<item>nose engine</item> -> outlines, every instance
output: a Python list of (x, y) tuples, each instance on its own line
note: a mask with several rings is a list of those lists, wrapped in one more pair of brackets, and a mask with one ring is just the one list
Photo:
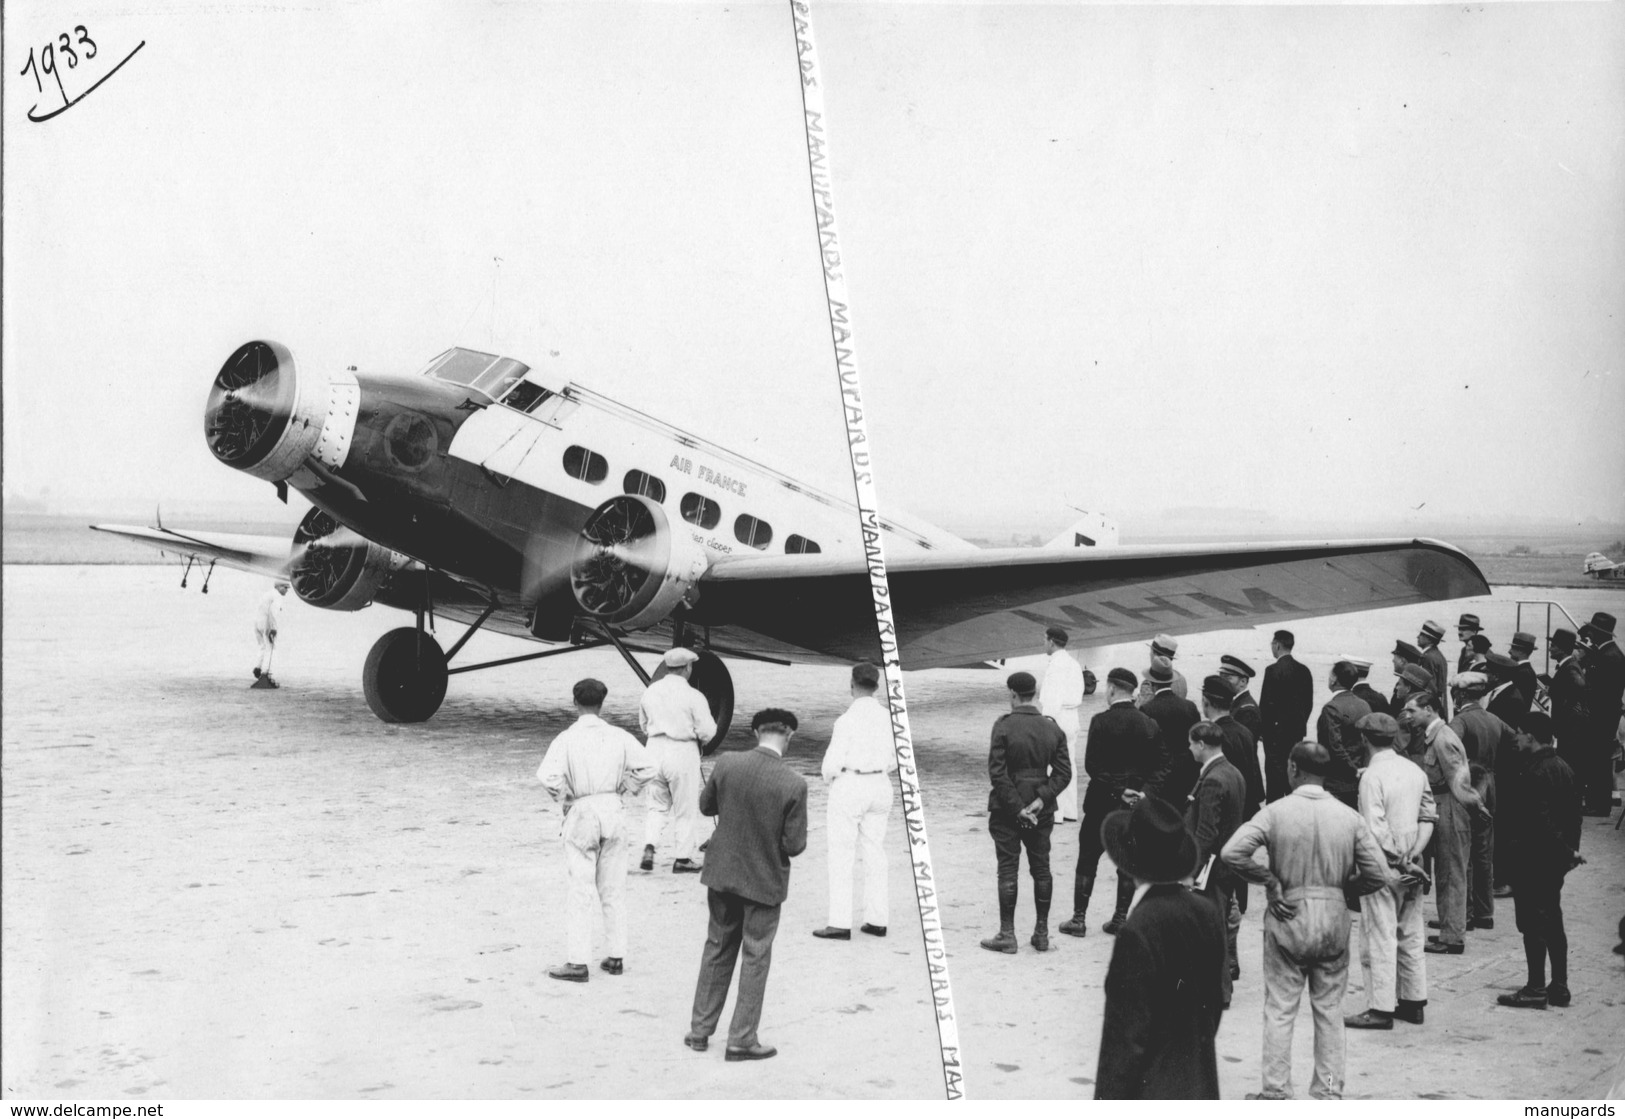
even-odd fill
[(250, 341), (234, 351), (217, 373), (205, 409), (205, 436), (211, 451), (220, 462), (270, 482), (283, 482), (312, 458), (330, 468), (342, 465), (349, 450), (359, 404), (359, 385), (350, 373), (329, 374), (297, 368), (289, 349), (273, 341)]

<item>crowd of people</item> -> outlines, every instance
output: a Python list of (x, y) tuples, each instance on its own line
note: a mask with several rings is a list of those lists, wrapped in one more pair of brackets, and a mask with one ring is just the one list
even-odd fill
[[(1550, 637), (1553, 671), (1539, 676), (1528, 661), (1537, 641), (1522, 631), (1498, 654), (1472, 613), (1459, 618), (1460, 654), (1453, 673), (1440, 645), (1446, 631), (1431, 619), (1392, 652), (1397, 685), (1386, 699), (1368, 684), (1371, 660), (1340, 655), (1325, 682), (1331, 694), (1315, 716), (1313, 675), (1293, 657), (1294, 634), (1277, 630), (1257, 701), (1252, 666), (1228, 654), (1199, 685), (1199, 708), (1173, 664), (1177, 639), (1158, 635), (1143, 675), (1118, 666), (1106, 674), (1107, 702), (1082, 739), (1084, 790), (1071, 915), (1057, 931), (1085, 937), (1101, 854), (1117, 866), (1116, 897), (1100, 931), (1115, 935), (1096, 1079), (1096, 1098), (1218, 1097), (1214, 1036), (1242, 972), (1235, 939), (1251, 883), (1264, 886), (1262, 1086), (1251, 1098), (1291, 1098), (1290, 1040), (1304, 989), (1309, 991), (1315, 1034), (1312, 1097), (1340, 1098), (1344, 1082), (1344, 1031), (1424, 1024), (1428, 954), (1462, 954), (1468, 931), (1494, 928), (1496, 898), (1512, 898), (1526, 953), (1527, 983), (1498, 997), (1501, 1006), (1538, 1009), (1571, 1005), (1561, 893), (1566, 875), (1580, 863), (1581, 816), (1610, 814), (1625, 674), (1613, 616), (1599, 612), (1577, 632), (1558, 628)], [(1015, 954), (1018, 868), (1025, 850), (1034, 893), (1033, 949), (1049, 950), (1050, 833), (1076, 769), (1073, 727), (1043, 713), (1075, 706), (1070, 675), (1047, 670), (1043, 688), (1029, 672), (1008, 677), (1010, 711), (994, 724), (989, 759), (989, 828), (996, 849), (1000, 929), (982, 948)], [(1359, 914), (1366, 1009), (1344, 1015), (1353, 912)], [(1066, 656), (1067, 634), (1057, 627), (1046, 634), (1051, 660)], [(1425, 936), (1424, 893), (1436, 899), (1435, 936)]]

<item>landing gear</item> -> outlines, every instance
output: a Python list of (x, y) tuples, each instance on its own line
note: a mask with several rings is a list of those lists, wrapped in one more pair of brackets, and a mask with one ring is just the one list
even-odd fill
[[(692, 668), (688, 683), (704, 695), (718, 728), (716, 734), (707, 742), (701, 744), (701, 756), (710, 756), (725, 738), (730, 728), (734, 710), (734, 689), (729, 670), (720, 657), (706, 650), (695, 649), (698, 659)], [(659, 679), (668, 672), (663, 662), (653, 673), (651, 679)]]
[(448, 672), (445, 654), (434, 638), (419, 628), (403, 627), (389, 631), (377, 641), (368, 654), (363, 671), (363, 688), (368, 705), (377, 717), (386, 722), (423, 722), (434, 714), (443, 701), (447, 687)]

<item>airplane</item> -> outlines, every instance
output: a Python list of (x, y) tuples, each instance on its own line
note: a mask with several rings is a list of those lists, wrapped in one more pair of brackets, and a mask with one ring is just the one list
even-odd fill
[[(121, 525), (91, 525), (186, 559), (289, 580), (300, 600), (320, 608), (351, 612), (378, 603), (413, 613), (415, 622), (382, 635), (366, 657), (361, 680), (368, 707), (385, 722), (421, 722), (440, 708), (451, 675), (612, 645), (645, 685), (653, 678), (634, 656), (683, 645), (700, 654), (690, 682), (706, 696), (720, 729), (703, 750), (710, 754), (727, 734), (736, 696), (724, 659), (843, 665), (880, 656), (862, 533), (878, 532), (885, 549), (902, 668), (973, 667), (1042, 651), (1045, 626), (1067, 627), (1079, 647), (1487, 594), (1489, 587), (1475, 562), (1449, 544), (1422, 539), (1160, 546), (1119, 545), (1116, 524), (1093, 513), (1042, 547), (979, 548), (940, 528), (891, 512), (861, 530), (857, 506), (574, 383), (561, 383), (513, 358), (454, 346), (413, 374), (299, 367), (282, 343), (254, 339), (235, 349), (215, 377), (204, 411), (204, 436), (217, 461), (272, 484), (285, 503), (290, 486), (312, 503), (291, 539)], [(545, 643), (543, 651), (476, 664), (451, 663), (480, 628)], [(468, 627), (447, 651), (432, 634), (437, 618)]]

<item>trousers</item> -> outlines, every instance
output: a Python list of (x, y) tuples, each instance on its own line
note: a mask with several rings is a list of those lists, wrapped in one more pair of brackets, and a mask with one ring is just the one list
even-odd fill
[(1425, 926), (1421, 891), (1417, 886), (1405, 887), (1396, 885), (1361, 897), (1361, 961), (1369, 1009), (1393, 1013), (1397, 1008), (1397, 1000), (1424, 1002), (1427, 997), (1425, 965)]
[(862, 910), (865, 922), (882, 927), (888, 925), (888, 869), (884, 842), (894, 798), (891, 778), (886, 774), (838, 774), (830, 788), (827, 812), (829, 909), (828, 925), (837, 928), (852, 928), (855, 857), (861, 854), (863, 866)]
[(1080, 826), (1078, 859), (1075, 872), (1073, 913), (1080, 914), (1085, 912), (1092, 893), (1100, 859), (1104, 853), (1101, 831), (1105, 816), (1121, 805), (1113, 803), (1104, 804), (1092, 803), (1086, 794), (1084, 801), (1083, 814)]
[(1489, 818), (1475, 817), (1470, 820), (1471, 844), (1469, 858), (1469, 872), (1468, 911), (1473, 921), (1494, 919), (1494, 869), (1496, 838), (1493, 814), (1496, 809), (1496, 783), (1494, 774), (1486, 773), (1477, 786), (1487, 809), (1492, 814)]
[(610, 957), (625, 957), (627, 944), (625, 914), (622, 900), (626, 874), (626, 852), (622, 831), (622, 808), (618, 793), (588, 797), (573, 803), (562, 827), (568, 885), (566, 904), (566, 931), (567, 963), (585, 964), (591, 959), (593, 911), (601, 907)]
[(699, 748), (693, 740), (678, 740), (655, 736), (647, 742), (658, 769), (647, 785), (647, 808), (644, 838), (645, 846), (657, 845), (665, 826), (668, 810), (674, 824), (674, 859), (695, 859), (698, 854), (700, 820), (699, 797), (702, 786)]
[(1221, 966), (1221, 1003), (1226, 1009), (1230, 1005), (1232, 994), (1231, 964), (1236, 963), (1236, 936), (1240, 923), (1240, 913), (1233, 895), (1233, 881), (1220, 874), (1216, 865), (1201, 893), (1215, 904), (1226, 931), (1226, 957)]
[(747, 1048), (756, 1044), (772, 951), (779, 922), (781, 906), (760, 904), (735, 894), (708, 889), (709, 924), (698, 977), (691, 1022), (691, 1034), (707, 1039), (715, 1032), (728, 994), (737, 960), (739, 964), (739, 985), (728, 1037), (729, 1048)]
[(1517, 927), (1524, 939), (1529, 988), (1546, 988), (1546, 960), (1550, 959), (1552, 984), (1567, 987), (1567, 940), (1561, 905), (1561, 893), (1567, 873), (1554, 870), (1545, 873), (1521, 867), (1514, 877), (1514, 904)]
[(1290, 794), (1291, 787), (1287, 774), (1287, 761), (1292, 748), (1303, 736), (1276, 739), (1266, 736), (1264, 743), (1266, 802), (1272, 802)]
[(1021, 851), (1025, 848), (1028, 857), (1029, 871), (1034, 883), (1035, 910), (1039, 923), (1046, 921), (1053, 891), (1053, 881), (1050, 864), (1050, 852), (1052, 823), (1046, 822), (1036, 827), (1023, 827), (1019, 817), (1005, 812), (994, 811), (989, 814), (989, 832), (994, 841), (997, 867), (997, 883), (1001, 928), (1012, 927), (1018, 892), (1019, 867)]
[(1314, 1026), (1314, 1077), (1309, 1094), (1318, 1099), (1341, 1099), (1345, 1073), (1345, 1038), (1341, 1005), (1347, 987), (1348, 950), (1331, 959), (1299, 961), (1276, 939), (1273, 920), (1266, 920), (1263, 937), (1263, 972), (1264, 976), (1262, 1094), (1266, 1098), (1292, 1098), (1291, 1049), (1296, 1018), (1306, 982), (1309, 990)]
[(1611, 815), (1614, 786), (1613, 758), (1617, 745), (1617, 731), (1621, 713), (1616, 710), (1604, 714), (1593, 714), (1590, 738), (1581, 754), (1581, 767), (1574, 770), (1581, 793), (1583, 812), (1588, 815)]
[(1067, 819), (1077, 819), (1080, 815), (1079, 778), (1080, 772), (1077, 762), (1077, 752), (1076, 747), (1080, 737), (1077, 708), (1064, 708), (1057, 721), (1062, 731), (1066, 734), (1072, 777), (1065, 789), (1056, 798), (1055, 815)]
[(1429, 846), (1434, 868), (1435, 895), (1440, 924), (1440, 941), (1449, 944), (1461, 944), (1464, 938), (1467, 910), (1469, 848), (1472, 843), (1468, 809), (1447, 789), (1434, 789), (1438, 817)]
[(256, 627), (255, 633), (259, 651), (259, 657), (257, 665), (262, 673), (269, 673), (276, 642), (276, 631)]

